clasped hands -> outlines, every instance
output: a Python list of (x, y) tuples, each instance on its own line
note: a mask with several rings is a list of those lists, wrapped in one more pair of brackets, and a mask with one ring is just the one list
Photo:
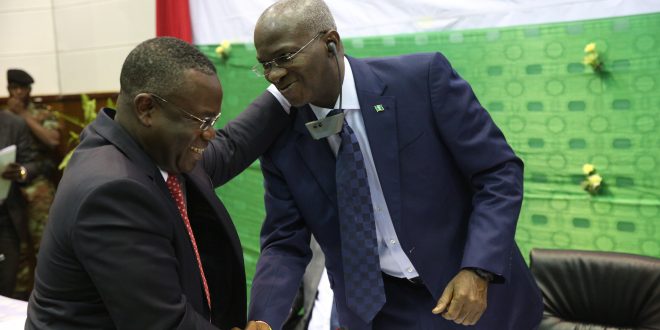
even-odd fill
[(474, 325), (480, 318), (486, 309), (487, 305), (487, 297), (488, 281), (479, 276), (471, 270), (467, 269), (463, 269), (448, 283), (436, 306), (432, 311), (434, 314), (438, 314), (446, 319), (462, 325)]
[[(272, 329), (266, 322), (262, 321), (249, 321), (245, 328), (245, 330), (272, 330)], [(242, 329), (238, 328), (235, 327), (230, 330), (240, 330)]]
[(6, 166), (1, 175), (2, 178), (7, 180), (20, 182), (24, 182), (27, 178), (27, 172), (25, 168), (21, 165), (17, 163), (11, 163)]

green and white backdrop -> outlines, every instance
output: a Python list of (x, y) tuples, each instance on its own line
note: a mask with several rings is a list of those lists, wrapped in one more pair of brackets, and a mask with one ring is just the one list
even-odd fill
[[(327, 0), (335, 16), (347, 54), (357, 57), (385, 56), (419, 52), (443, 52), (460, 74), (471, 83), (479, 99), (503, 131), (512, 146), (525, 163), (525, 196), (515, 239), (526, 256), (532, 247), (616, 251), (660, 257), (660, 84), (660, 1), (567, 1), (555, 0), (525, 1), (483, 0), (466, 2), (430, 0), (398, 1), (391, 0), (373, 1)], [(249, 3), (236, 0), (219, 2), (190, 0), (194, 43), (216, 63), (224, 89), (222, 125), (237, 114), (268, 85), (264, 80), (255, 76), (249, 68), (256, 63), (252, 35), (253, 25), (260, 12), (273, 1), (262, 0)], [(262, 176), (257, 162), (241, 175), (217, 191), (232, 215), (242, 240), (249, 283), (252, 277), (259, 252), (259, 231), (264, 217)], [(592, 163), (603, 178), (603, 187), (597, 195), (588, 194), (580, 185), (585, 178), (581, 166)], [(582, 64), (585, 45), (595, 43), (604, 64), (604, 72), (599, 74)], [(215, 51), (222, 39), (232, 42), (228, 58), (222, 59)]]

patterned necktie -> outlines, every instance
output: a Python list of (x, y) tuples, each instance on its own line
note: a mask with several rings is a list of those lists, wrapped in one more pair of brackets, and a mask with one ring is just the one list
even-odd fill
[[(336, 180), (340, 227), (342, 256), (347, 302), (348, 307), (367, 322), (370, 322), (382, 307), (386, 300), (380, 266), (373, 209), (364, 158), (355, 134), (344, 119), (343, 127), (340, 133), (341, 143), (337, 154), (336, 167)], [(342, 111), (336, 108), (327, 115), (330, 116)]]
[(168, 177), (166, 183), (170, 192), (176, 203), (188, 233), (196, 258), (200, 273), (209, 310), (211, 310), (211, 302), (209, 289), (207, 283), (203, 269), (197, 245), (188, 216), (185, 202), (180, 184), (176, 174), (168, 173)]

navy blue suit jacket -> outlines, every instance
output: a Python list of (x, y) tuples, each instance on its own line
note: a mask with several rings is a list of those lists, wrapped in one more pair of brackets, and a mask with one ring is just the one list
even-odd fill
[[(362, 115), (378, 175), (399, 241), (433, 297), (438, 300), (446, 285), (464, 267), (478, 267), (498, 275), (488, 291), (488, 308), (474, 329), (531, 329), (541, 320), (542, 298), (514, 240), (514, 236), (523, 194), (523, 164), (507, 143), (502, 133), (479, 103), (467, 82), (460, 78), (440, 53), (385, 58), (359, 59), (349, 58), (355, 81)], [(303, 124), (315, 118), (309, 106), (294, 110), (294, 122), (262, 158), (261, 165), (265, 177), (267, 214), (262, 231), (262, 250), (253, 284), (249, 318), (264, 320), (278, 329), (286, 315), (310, 256), (309, 245), (310, 233), (314, 234), (325, 254), (329, 278), (335, 294), (340, 320), (351, 329), (368, 328), (346, 308), (335, 181), (335, 158), (326, 140), (313, 140)], [(447, 329), (461, 328), (447, 320)], [(382, 105), (385, 111), (375, 112), (375, 105)]]

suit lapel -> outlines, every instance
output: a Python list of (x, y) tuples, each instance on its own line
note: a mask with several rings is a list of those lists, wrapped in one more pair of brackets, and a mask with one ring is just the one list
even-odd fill
[(378, 175), (379, 180), (394, 226), (398, 231), (401, 215), (401, 209), (398, 136), (396, 119), (397, 113), (395, 96), (384, 95), (387, 87), (371, 69), (366, 62), (348, 57), (352, 69), (363, 119), (372, 155)]
[(204, 199), (205, 203), (211, 206), (214, 212), (213, 218), (217, 218), (222, 229), (227, 235), (233, 248), (232, 251), (237, 260), (242, 261), (243, 260), (242, 249), (238, 235), (234, 225), (231, 220), (230, 216), (225, 208), (220, 206), (217, 195), (206, 193), (209, 191), (213, 192), (214, 191), (209, 177), (203, 170), (201, 166), (197, 165), (190, 173), (183, 173), (187, 185), (194, 185), (194, 189), (196, 189)]
[(305, 126), (306, 123), (317, 119), (309, 106), (304, 106), (295, 110), (297, 111), (294, 125), (294, 129), (299, 135), (293, 138), (296, 140), (296, 147), (301, 157), (313, 176), (333, 205), (337, 203), (335, 179), (335, 169), (336, 159), (330, 148), (326, 139), (316, 140), (313, 139)]

